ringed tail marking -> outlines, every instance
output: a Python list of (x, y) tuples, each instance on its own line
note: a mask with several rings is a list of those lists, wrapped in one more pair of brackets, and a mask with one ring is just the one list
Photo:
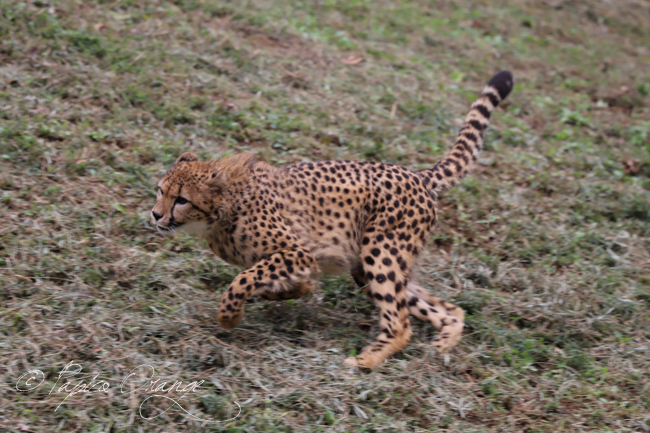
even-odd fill
[(488, 126), (491, 113), (510, 93), (514, 84), (512, 73), (504, 70), (493, 76), (471, 107), (460, 130), (459, 134), (449, 155), (433, 167), (419, 172), (424, 179), (424, 183), (436, 192), (444, 191), (454, 186), (466, 173), (482, 149), (483, 135)]

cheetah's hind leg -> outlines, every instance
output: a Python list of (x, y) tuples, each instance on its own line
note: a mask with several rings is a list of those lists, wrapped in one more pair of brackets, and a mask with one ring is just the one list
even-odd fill
[(424, 321), (430, 321), (439, 332), (432, 344), (435, 349), (442, 352), (446, 352), (458, 344), (461, 341), (464, 324), (464, 313), (462, 309), (456, 306), (430, 294), (426, 289), (413, 282), (409, 282), (407, 286), (408, 304), (410, 314)]
[(358, 284), (363, 284), (363, 290), (374, 302), (380, 310), (380, 325), (381, 331), (376, 341), (363, 349), (361, 353), (357, 356), (346, 359), (346, 364), (357, 366), (370, 367), (378, 366), (393, 354), (401, 350), (408, 342), (412, 334), (409, 318), (409, 311), (407, 307), (406, 278), (390, 248), (379, 249), (375, 247), (373, 243), (368, 242), (368, 246), (362, 248), (362, 255), (365, 259), (362, 268), (354, 269), (353, 276)]

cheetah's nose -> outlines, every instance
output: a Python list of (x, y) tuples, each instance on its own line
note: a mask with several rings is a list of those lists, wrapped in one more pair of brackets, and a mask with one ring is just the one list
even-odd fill
[(162, 216), (162, 215), (155, 212), (155, 211), (151, 211), (152, 215), (157, 222)]

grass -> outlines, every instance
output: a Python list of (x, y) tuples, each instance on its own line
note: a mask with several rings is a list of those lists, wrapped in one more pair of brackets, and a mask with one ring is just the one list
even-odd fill
[[(383, 431), (642, 432), (650, 430), (650, 10), (644, 2), (623, 0), (615, 6), (589, 2), (333, 0), (315, 2), (174, 0), (0, 1), (0, 345), (0, 431), (90, 431), (367, 432)], [(326, 280), (320, 293), (292, 302), (251, 302), (241, 326), (229, 332), (215, 324), (220, 293), (239, 270), (217, 261), (204, 244), (186, 235), (162, 239), (147, 225), (156, 180), (183, 150), (208, 159), (247, 149), (278, 165), (317, 159), (374, 159), (423, 169), (446, 154), (471, 101), (494, 71), (507, 68), (515, 72), (516, 90), (494, 116), (484, 152), (474, 173), (440, 200), (440, 223), (420, 264), (421, 283), (467, 311), (466, 336), (448, 357), (434, 353), (429, 344), (435, 331), (417, 321), (411, 345), (369, 374), (342, 364), (375, 337), (375, 310), (347, 278)], [(149, 363), (162, 383), (206, 381), (181, 399), (186, 410), (204, 419), (225, 420), (240, 415), (220, 424), (196, 421), (176, 407), (153, 419), (170, 401), (155, 397), (140, 405), (154, 391), (131, 381), (123, 394), (120, 384), (134, 367)], [(57, 377), (70, 360), (111, 386), (69, 396)], [(36, 369), (43, 371), (43, 384), (27, 392), (15, 391), (21, 374)], [(632, 160), (638, 168), (630, 171), (623, 162)]]

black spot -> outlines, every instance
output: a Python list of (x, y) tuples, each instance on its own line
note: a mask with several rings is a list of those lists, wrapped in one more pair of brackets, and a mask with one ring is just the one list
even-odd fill
[[(480, 121), (473, 119), (469, 121), (469, 124), (474, 128), (480, 131), (484, 130), (484, 126)], [(495, 105), (497, 104), (492, 104)], [(491, 96), (493, 96), (492, 94)]]
[(477, 137), (474, 133), (468, 132), (464, 132), (463, 134), (466, 138), (470, 140), (470, 141), (477, 142)]
[(486, 107), (483, 105), (478, 105), (474, 108), (477, 110), (486, 118), (490, 118), (490, 110)]
[(494, 94), (490, 93), (486, 93), (485, 96), (487, 96), (490, 100), (491, 104), (496, 107), (499, 103), (499, 99)]

